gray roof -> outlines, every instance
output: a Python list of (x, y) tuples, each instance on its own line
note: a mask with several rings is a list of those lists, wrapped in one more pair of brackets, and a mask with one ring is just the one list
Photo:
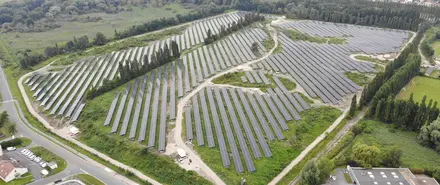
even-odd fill
[(352, 175), (354, 175), (359, 185), (410, 185), (410, 183), (405, 179), (403, 175), (399, 170), (400, 169), (388, 169), (384, 168), (370, 169), (352, 168)]

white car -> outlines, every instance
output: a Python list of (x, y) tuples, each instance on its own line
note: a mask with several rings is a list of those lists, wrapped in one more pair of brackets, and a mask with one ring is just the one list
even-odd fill
[(40, 166), (44, 168), (47, 166), (47, 163), (43, 162), (41, 164), (40, 162)]
[(23, 154), (29, 150), (26, 149), (22, 149), (21, 152)]
[(37, 157), (33, 160), (38, 163), (39, 162), (41, 161), (41, 158), (39, 157)]
[(7, 151), (12, 151), (16, 150), (16, 147), (7, 147)]

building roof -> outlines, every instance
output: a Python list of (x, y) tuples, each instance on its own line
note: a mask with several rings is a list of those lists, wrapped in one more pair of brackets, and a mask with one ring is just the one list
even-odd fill
[(22, 167), (17, 164), (18, 163), (13, 163), (12, 161), (8, 160), (1, 160), (0, 163), (0, 177), (4, 179), (12, 172), (14, 171), (16, 167)]
[(386, 168), (378, 168), (370, 169), (356, 168), (352, 168), (352, 171), (359, 185), (410, 185), (410, 184), (404, 177), (399, 170), (400, 169)]
[(358, 185), (440, 185), (435, 179), (424, 176), (416, 176), (407, 168), (377, 168), (367, 169), (355, 167), (349, 167), (351, 172), (350, 176), (351, 176), (354, 181), (357, 181)]

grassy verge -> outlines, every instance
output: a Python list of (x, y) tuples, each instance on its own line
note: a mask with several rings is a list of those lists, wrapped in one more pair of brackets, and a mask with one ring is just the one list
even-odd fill
[(434, 101), (440, 102), (440, 93), (438, 93), (438, 89), (440, 86), (440, 79), (436, 79), (428, 77), (415, 76), (412, 80), (411, 80), (407, 86), (400, 91), (400, 92), (396, 97), (396, 98), (401, 99), (407, 99), (410, 97), (411, 93), (413, 93), (413, 97), (415, 102), (421, 102), (422, 99), (425, 94), (428, 98), (428, 100), (431, 99)]
[(248, 184), (266, 184), (282, 171), (285, 166), (286, 166), (301, 153), (301, 151), (311, 143), (319, 135), (324, 132), (341, 113), (340, 111), (334, 108), (326, 107), (319, 107), (300, 113), (303, 120), (287, 122), (289, 129), (283, 132), (284, 136), (286, 136), (286, 140), (276, 140), (268, 144), (273, 154), (273, 158), (263, 158), (253, 160), (257, 170), (257, 172), (247, 172), (240, 174), (236, 173), (232, 164), (230, 168), (223, 167), (220, 152), (218, 147), (213, 148), (203, 147), (194, 147), (205, 163), (224, 180), (226, 184), (239, 184), (242, 178), (245, 178)]
[(33, 181), (33, 176), (29, 173), (24, 174), (23, 176), (16, 179), (7, 183), (6, 183), (2, 180), (0, 180), (0, 185), (22, 185), (27, 184)]
[(105, 185), (105, 184), (96, 178), (90, 175), (86, 174), (78, 174), (74, 176), (73, 175), (72, 179), (76, 179), (81, 181), (82, 182), (86, 185)]
[(278, 78), (281, 82), (286, 88), (286, 89), (290, 91), (295, 89), (296, 87), (296, 83), (286, 78), (278, 77)]
[(50, 176), (56, 174), (64, 170), (67, 166), (67, 165), (66, 161), (62, 158), (43, 147), (39, 146), (38, 146), (30, 148), (30, 149), (36, 156), (40, 156), (44, 161), (49, 162), (56, 162), (57, 166), (59, 167), (55, 168), (57, 169), (51, 170), (47, 167), (46, 168), (51, 172), (47, 175)]
[(372, 79), (367, 76), (364, 74), (360, 73), (356, 73), (346, 72), (345, 75), (347, 77), (355, 83), (360, 86), (363, 86), (368, 84)]
[(347, 41), (343, 38), (327, 37), (322, 37), (312, 36), (308, 34), (304, 33), (301, 32), (293, 29), (288, 29), (290, 30), (284, 30), (282, 31), (285, 35), (294, 40), (300, 40), (317, 43), (324, 44), (322, 43), (337, 44), (345, 44), (346, 42)]
[(23, 142), (19, 145), (15, 147), (17, 148), (22, 148), (28, 146), (32, 143), (32, 140), (28, 138), (24, 137), (22, 137), (17, 139), (19, 139)]
[(356, 55), (355, 58), (356, 59), (363, 61), (364, 61), (380, 64), (385, 64), (389, 61), (385, 61), (374, 58), (368, 56), (362, 55)]

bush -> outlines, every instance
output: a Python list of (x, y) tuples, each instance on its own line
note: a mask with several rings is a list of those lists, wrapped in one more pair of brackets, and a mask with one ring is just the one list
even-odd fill
[(410, 168), (411, 172), (414, 174), (424, 174), (425, 173), (425, 169), (423, 168)]
[(20, 138), (16, 138), (14, 139), (2, 142), (0, 144), (2, 147), (4, 149), (8, 147), (13, 147), (18, 146), (22, 144), (22, 140)]

